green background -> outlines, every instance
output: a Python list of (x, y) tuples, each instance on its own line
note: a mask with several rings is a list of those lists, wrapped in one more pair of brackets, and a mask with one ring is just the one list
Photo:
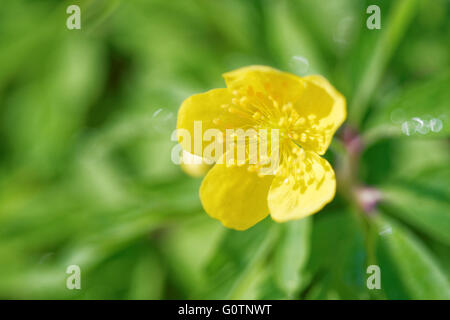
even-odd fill
[[(449, 0), (330, 0), (326, 1), (224, 0), (30, 1), (3, 1), (0, 10), (0, 299), (165, 299), (188, 298), (235, 299), (448, 299), (450, 295), (450, 215), (449, 120), (450, 89), (449, 49), (450, 37)], [(314, 217), (278, 225), (269, 218), (245, 232), (229, 230), (203, 212), (197, 193), (202, 179), (189, 177), (169, 159), (174, 142), (170, 140), (180, 103), (189, 95), (224, 86), (221, 73), (252, 64), (264, 64), (301, 75), (321, 73), (348, 99), (348, 125), (359, 132), (364, 146), (360, 156), (350, 158), (340, 132), (326, 155), (340, 177), (336, 199)], [(366, 213), (358, 207), (353, 189), (366, 184), (380, 190), (383, 199), (372, 213)], [(82, 30), (66, 29), (67, 6), (74, 3), (81, 7)], [(66, 268), (73, 263), (81, 268), (81, 290), (66, 289)], [(368, 264), (381, 266), (381, 290), (369, 290), (366, 285)], [(381, 9), (381, 30), (368, 30), (366, 7), (376, 3)], [(419, 132), (414, 117), (442, 125)], [(403, 122), (410, 132), (400, 130)]]

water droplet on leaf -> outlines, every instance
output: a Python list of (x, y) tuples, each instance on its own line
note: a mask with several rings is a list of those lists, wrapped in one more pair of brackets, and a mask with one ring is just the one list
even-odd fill
[(301, 75), (305, 75), (307, 72), (309, 68), (309, 62), (305, 57), (301, 56), (293, 56), (290, 62), (290, 66), (294, 73)]

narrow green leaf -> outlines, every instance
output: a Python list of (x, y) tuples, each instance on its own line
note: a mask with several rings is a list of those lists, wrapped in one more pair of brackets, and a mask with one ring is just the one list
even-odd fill
[(359, 125), (366, 111), (369, 100), (374, 90), (378, 84), (388, 63), (388, 62), (414, 15), (418, 2), (417, 0), (399, 0), (394, 3), (386, 23), (383, 24), (381, 37), (379, 38), (374, 51), (368, 59), (369, 63), (362, 76), (351, 105), (349, 116), (349, 120), (355, 125)]
[(301, 21), (296, 21), (292, 13), (292, 9), (288, 1), (282, 0), (275, 1), (267, 1), (265, 8), (267, 8), (267, 21), (268, 41), (275, 56), (283, 69), (291, 69), (292, 72), (296, 72), (295, 67), (292, 67), (292, 63), (295, 62), (294, 57), (300, 57), (302, 64), (305, 64), (304, 69), (308, 74), (312, 72), (324, 74), (324, 69), (323, 61), (315, 44), (308, 31), (305, 27), (301, 25)]
[(438, 190), (429, 189), (418, 185), (411, 184), (407, 185), (390, 185), (382, 188), (384, 204), (384, 208), (388, 211), (426, 234), (430, 237), (447, 245), (450, 245), (450, 199)]
[(222, 238), (226, 230), (219, 222), (212, 219), (203, 212), (198, 217), (191, 219), (185, 223), (178, 223), (161, 241), (161, 250), (168, 267), (170, 280), (174, 282), (180, 291), (190, 298), (196, 298), (196, 293), (204, 288), (209, 286), (204, 270), (205, 266), (209, 261), (211, 257), (215, 255)]
[[(416, 299), (450, 299), (450, 287), (447, 279), (436, 259), (420, 239), (404, 227), (390, 219), (383, 216), (378, 216), (376, 222), (380, 234), (379, 241), (378, 255), (380, 259), (381, 279), (381, 285), (388, 298), (405, 298), (396, 296), (394, 290), (398, 289), (397, 285), (392, 285), (389, 281), (383, 280), (384, 269), (390, 269), (390, 265), (396, 268), (396, 278), (403, 286), (409, 298)], [(390, 229), (390, 233), (385, 231)]]
[(302, 277), (301, 272), (309, 256), (310, 248), (310, 236), (312, 224), (312, 218), (309, 217), (304, 219), (283, 224), (282, 229), (281, 239), (276, 249), (275, 256), (275, 278), (278, 286), (285, 292), (287, 296), (292, 296), (301, 285)]
[(266, 219), (245, 232), (228, 230), (207, 266), (205, 270), (208, 286), (204, 292), (199, 295), (211, 299), (243, 299), (248, 298), (245, 294), (248, 288), (253, 283), (251, 280), (254, 272), (260, 268), (261, 264), (267, 257), (274, 245), (279, 231), (278, 225), (274, 223), (271, 219)]
[(324, 284), (323, 289), (330, 292), (322, 292), (319, 296), (332, 298), (338, 296), (344, 299), (364, 299), (369, 297), (369, 293), (366, 287), (366, 268), (367, 252), (364, 246), (364, 236), (361, 229), (356, 220), (349, 211), (329, 211), (323, 213), (314, 220), (314, 227), (312, 231), (311, 249), (310, 258), (306, 270), (312, 277), (313, 281), (313, 288), (319, 282)]
[(411, 136), (425, 138), (448, 137), (450, 134), (450, 127), (448, 124), (448, 102), (450, 99), (450, 73), (446, 71), (425, 82), (422, 81), (399, 90), (387, 98), (383, 102), (383, 106), (375, 109), (368, 125), (368, 130), (364, 135), (365, 144), (372, 144), (381, 138), (390, 137), (405, 137), (407, 138)]
[(128, 298), (137, 300), (150, 299), (161, 299), (165, 282), (165, 271), (157, 254), (153, 251), (151, 247), (141, 247), (141, 255), (133, 271)]

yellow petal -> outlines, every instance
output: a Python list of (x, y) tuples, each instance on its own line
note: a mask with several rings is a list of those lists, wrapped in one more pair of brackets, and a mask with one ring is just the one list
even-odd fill
[(268, 191), (274, 176), (264, 176), (260, 177), (254, 172), (250, 172), (247, 165), (238, 166), (234, 165), (228, 167), (224, 164), (216, 164), (208, 173), (204, 179), (200, 189), (200, 198), (205, 211), (212, 217), (221, 221), (224, 226), (238, 230), (244, 230), (249, 228), (266, 217), (269, 212), (267, 201)]
[[(216, 129), (222, 134), (222, 138), (225, 139), (225, 128), (234, 128), (242, 125), (241, 119), (233, 115), (228, 112), (228, 107), (231, 103), (233, 97), (230, 93), (228, 89), (221, 88), (211, 90), (205, 93), (193, 95), (185, 100), (182, 104), (178, 113), (177, 124), (177, 129), (179, 142), (183, 149), (193, 154), (206, 158), (204, 152), (207, 146), (217, 140), (212, 136), (210, 141), (205, 140), (202, 135), (209, 129)], [(201, 122), (201, 130), (199, 125)]]
[[(318, 75), (313, 75), (302, 78), (306, 84), (305, 89), (299, 99), (295, 102), (294, 107), (299, 116), (303, 119), (303, 123), (298, 125), (298, 138), (296, 142), (306, 149), (314, 151), (321, 155), (325, 153), (330, 143), (335, 132), (344, 121), (346, 117), (346, 102), (344, 97), (324, 78)], [(304, 134), (302, 139), (302, 133), (309, 129), (309, 133)]]
[(316, 75), (301, 78), (295, 75), (264, 66), (248, 66), (223, 74), (227, 86), (235, 96), (244, 96), (260, 108), (271, 121), (278, 123), (282, 126), (288, 123), (291, 138), (303, 147), (319, 154), (325, 153), (335, 132), (346, 118), (346, 107), (345, 98), (323, 77)]
[(300, 219), (315, 213), (321, 209), (334, 198), (336, 185), (334, 171), (328, 162), (313, 152), (306, 151), (302, 151), (300, 156), (293, 155), (290, 159), (290, 161), (285, 159), (280, 168), (282, 174), (275, 177), (271, 186), (268, 197), (268, 203), (271, 215), (274, 220), (278, 222), (282, 222), (295, 219)]
[(257, 93), (261, 93), (272, 98), (277, 101), (281, 108), (283, 104), (297, 100), (304, 88), (304, 84), (301, 78), (295, 75), (285, 72), (280, 71), (271, 67), (254, 65), (242, 68), (223, 74), (227, 87), (232, 92), (238, 92), (239, 94), (247, 97)]
[(184, 172), (193, 177), (203, 177), (208, 171), (208, 170), (213, 166), (206, 163), (203, 158), (200, 157), (183, 150), (180, 166)]

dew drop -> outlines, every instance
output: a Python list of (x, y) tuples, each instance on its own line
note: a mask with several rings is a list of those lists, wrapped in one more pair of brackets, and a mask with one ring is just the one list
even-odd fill
[(39, 259), (39, 264), (43, 264), (47, 262), (54, 254), (54, 252), (48, 252), (41, 256), (40, 261)]
[(166, 110), (162, 108), (158, 108), (152, 115), (152, 127), (157, 131), (162, 132), (170, 130), (174, 125), (174, 116), (173, 112)]
[(164, 110), (160, 108), (158, 109), (153, 113), (152, 117), (154, 118), (158, 117), (158, 115)]
[(290, 65), (290, 66), (293, 71), (294, 72), (300, 75), (304, 75), (308, 72), (309, 66), (309, 60), (302, 56), (294, 56), (291, 58)]
[(436, 132), (436, 133), (441, 131), (443, 127), (443, 124), (441, 120), (437, 118), (434, 118), (430, 120), (429, 125), (432, 132)]
[(352, 36), (353, 31), (355, 22), (355, 20), (353, 16), (347, 16), (340, 20), (336, 26), (333, 35), (333, 40), (341, 47), (345, 48), (349, 43)]
[(390, 225), (386, 225), (379, 233), (380, 236), (384, 236), (392, 234), (392, 227)]
[(428, 123), (427, 121), (417, 117), (412, 118), (412, 119), (415, 123), (414, 122), (415, 128), (415, 132), (417, 132), (423, 135), (427, 134), (429, 131)]
[(405, 135), (409, 136), (415, 133), (415, 127), (414, 123), (411, 122), (413, 121), (406, 121), (402, 123), (402, 131)]

